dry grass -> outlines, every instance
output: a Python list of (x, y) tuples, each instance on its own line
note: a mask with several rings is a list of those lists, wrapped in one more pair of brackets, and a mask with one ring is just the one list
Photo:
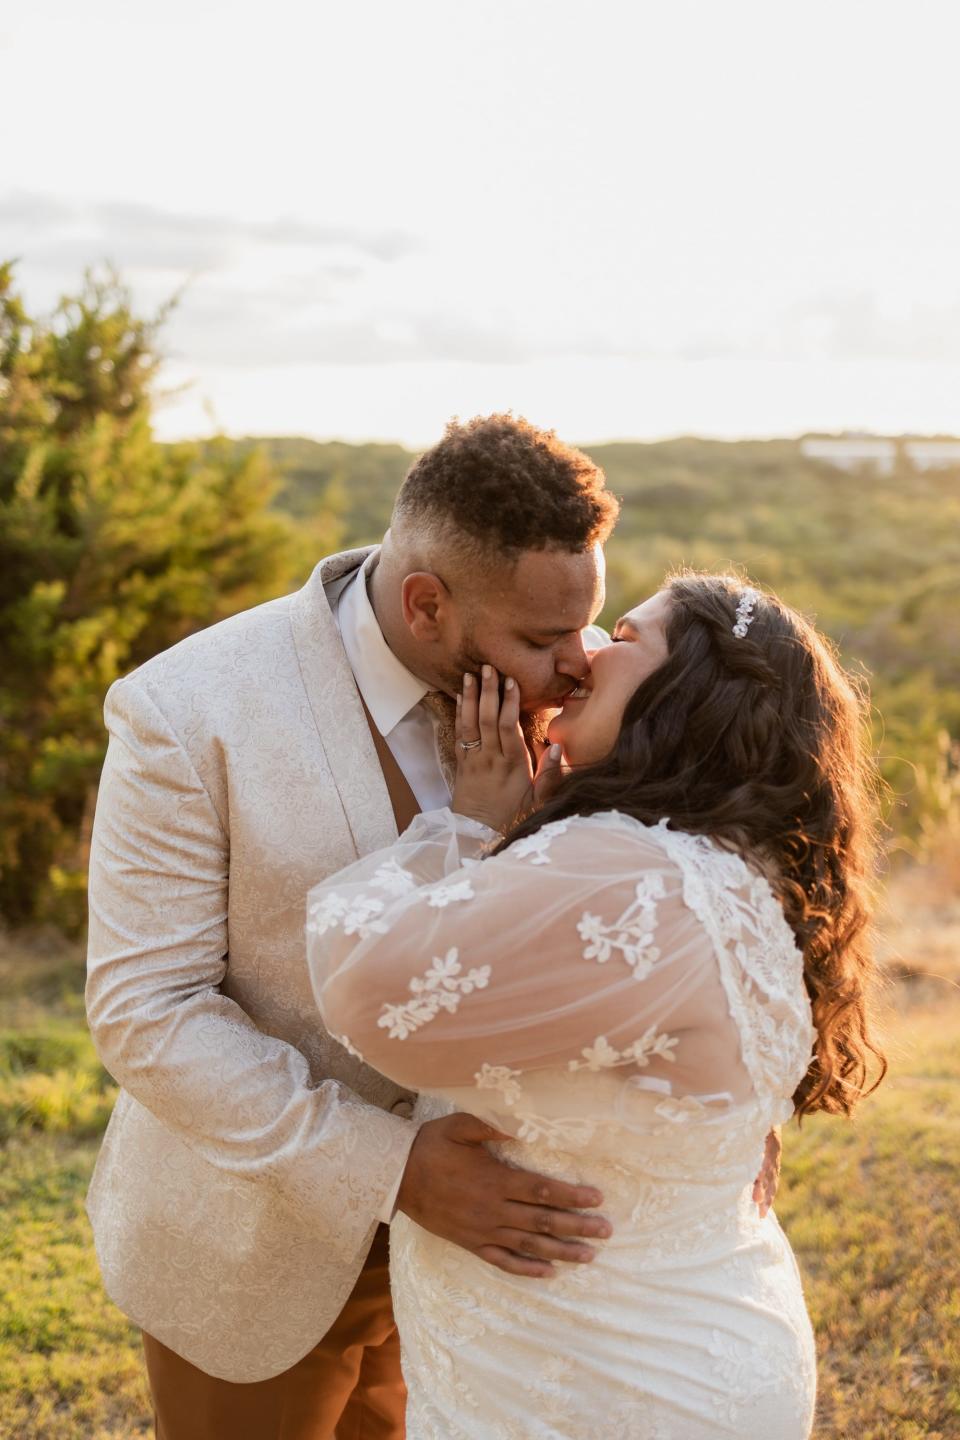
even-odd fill
[(136, 1331), (103, 1294), (82, 1200), (115, 1091), (97, 1059), (83, 1021), (81, 952), (49, 932), (16, 943), (0, 942), (0, 1140), (3, 1144), (0, 1198), (0, 1436), (26, 1440), (129, 1440), (150, 1430), (148, 1400)]
[(890, 1037), (891, 1073), (879, 1092), (865, 1102), (853, 1122), (820, 1116), (785, 1135), (784, 1182), (776, 1209), (799, 1259), (818, 1345), (820, 1394), (816, 1435), (822, 1440), (955, 1440), (960, 1434), (960, 1255), (956, 1241), (960, 1206), (960, 1003), (953, 999), (945, 1007), (915, 1009), (907, 1000)]
[[(821, 1385), (816, 1440), (960, 1440), (960, 909), (960, 851), (943, 851), (935, 866), (901, 869), (890, 882), (882, 948), (892, 978), (882, 1025), (892, 1070), (880, 1093), (864, 1102), (853, 1123), (820, 1117), (786, 1133), (784, 1178), (777, 1209), (798, 1256), (818, 1340)], [(83, 1030), (80, 956), (51, 935), (25, 945), (0, 944), (0, 1139), (6, 1136), (0, 1187), (0, 1434), (23, 1440), (126, 1440), (149, 1433), (148, 1401), (135, 1330), (102, 1294), (81, 1202), (112, 1093)]]
[(891, 1068), (881, 1090), (864, 1101), (851, 1122), (820, 1116), (785, 1135), (784, 1182), (776, 1209), (798, 1256), (819, 1345), (818, 1440), (958, 1440), (960, 1433), (960, 1255), (957, 1238), (960, 1209), (960, 843), (942, 845), (933, 864), (900, 866), (890, 878), (880, 925), (880, 952), (888, 981), (877, 1028)]
[(902, 865), (891, 877), (880, 919), (880, 958), (891, 980), (907, 982), (891, 992), (895, 1003), (913, 1008), (948, 1003), (952, 993), (960, 999), (960, 836), (942, 844), (927, 865)]

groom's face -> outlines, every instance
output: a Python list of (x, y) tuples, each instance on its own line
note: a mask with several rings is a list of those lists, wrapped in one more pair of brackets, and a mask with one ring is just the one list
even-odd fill
[(451, 660), (449, 689), (459, 690), (463, 671), (478, 672), (483, 663), (493, 664), (502, 677), (512, 676), (519, 686), (521, 708), (529, 712), (556, 707), (590, 668), (580, 632), (595, 619), (604, 602), (604, 554), (598, 545), (579, 555), (560, 550), (524, 551), (516, 563), (471, 583), (461, 598), (455, 595), (449, 640)]

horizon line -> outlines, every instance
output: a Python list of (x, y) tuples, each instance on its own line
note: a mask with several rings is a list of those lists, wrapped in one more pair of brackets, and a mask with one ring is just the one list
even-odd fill
[[(619, 435), (566, 442), (577, 448), (584, 449), (615, 445), (657, 445), (688, 441), (722, 445), (788, 443), (798, 443), (808, 439), (827, 440), (912, 442), (917, 440), (960, 444), (960, 435), (943, 432), (904, 431), (894, 433), (865, 430), (830, 430), (808, 429), (800, 432), (747, 434), (732, 436), (689, 431), (675, 432), (653, 436)], [(416, 454), (439, 442), (436, 438), (420, 446), (393, 436), (368, 435), (362, 438), (347, 438), (341, 434), (313, 434), (297, 431), (284, 431), (257, 433), (215, 430), (208, 434), (186, 434), (164, 437), (161, 443), (202, 443), (218, 438), (224, 438), (233, 442), (253, 441), (296, 440), (320, 445), (339, 444), (358, 447), (366, 445), (394, 446)]]

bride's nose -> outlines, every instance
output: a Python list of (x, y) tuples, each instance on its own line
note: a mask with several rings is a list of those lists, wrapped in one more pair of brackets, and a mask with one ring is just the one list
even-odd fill
[(591, 648), (585, 651), (586, 668), (583, 677), (584, 683), (592, 690), (598, 683), (602, 683), (602, 678), (605, 673), (605, 668), (608, 663), (608, 656), (612, 653), (613, 647), (608, 644), (595, 649)]
[(594, 659), (599, 652), (596, 649), (590, 648), (585, 651), (585, 656), (586, 664), (584, 672), (580, 678), (583, 683), (592, 689), (594, 678)]

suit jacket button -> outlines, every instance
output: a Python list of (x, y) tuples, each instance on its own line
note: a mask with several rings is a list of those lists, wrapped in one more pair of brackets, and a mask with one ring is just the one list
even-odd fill
[(392, 1113), (401, 1117), (409, 1119), (412, 1118), (414, 1106), (410, 1100), (401, 1098), (395, 1101), (390, 1107)]

